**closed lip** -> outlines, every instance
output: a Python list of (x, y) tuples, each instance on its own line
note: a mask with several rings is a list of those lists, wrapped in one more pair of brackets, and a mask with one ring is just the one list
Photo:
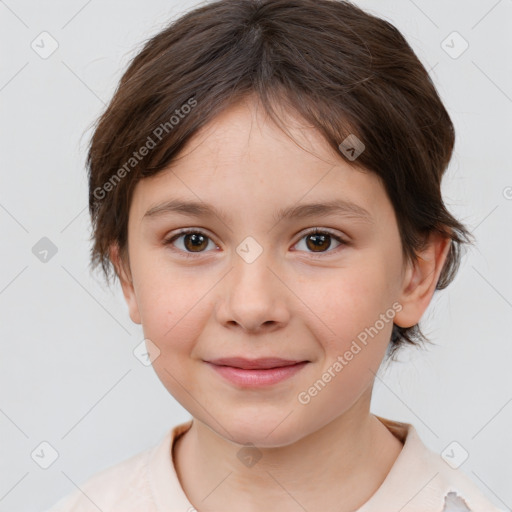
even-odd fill
[(228, 366), (243, 369), (267, 369), (283, 367), (295, 365), (300, 363), (309, 362), (302, 360), (292, 360), (272, 357), (253, 359), (248, 359), (240, 357), (232, 357), (228, 358), (221, 358), (205, 361), (209, 363), (220, 366)]

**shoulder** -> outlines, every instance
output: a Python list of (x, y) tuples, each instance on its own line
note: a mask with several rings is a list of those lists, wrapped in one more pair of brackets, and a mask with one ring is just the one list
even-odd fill
[(65, 496), (46, 512), (99, 512), (97, 511), (108, 512), (121, 510), (125, 512), (138, 512), (142, 510), (146, 512), (152, 512), (157, 509), (154, 504), (148, 472), (148, 464), (154, 451), (168, 440), (169, 434), (167, 434), (158, 446), (147, 449), (97, 473), (82, 483), (77, 483), (77, 488)]
[(504, 512), (491, 503), (474, 480), (469, 477), (461, 468), (455, 469), (449, 466), (442, 456), (434, 452), (431, 452), (433, 457), (432, 468), (438, 471), (431, 483), (434, 492), (443, 498), (443, 512)]
[(375, 495), (384, 500), (380, 503), (396, 500), (396, 505), (400, 505), (402, 512), (504, 512), (490, 502), (476, 483), (456, 464), (450, 463), (450, 456), (457, 455), (448, 451), (442, 455), (432, 450), (425, 445), (413, 425), (378, 417), (396, 437), (402, 440), (404, 447), (382, 487)]

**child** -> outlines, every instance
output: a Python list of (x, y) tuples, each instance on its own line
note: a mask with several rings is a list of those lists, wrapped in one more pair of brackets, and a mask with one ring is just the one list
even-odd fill
[(150, 40), (132, 62), (96, 128), (88, 155), (90, 211), (93, 225), (92, 265), (101, 265), (107, 279), (119, 278), (132, 321), (142, 326), (149, 358), (162, 383), (193, 418), (173, 428), (157, 445), (95, 475), (54, 507), (52, 512), (172, 512), (287, 511), (385, 512), (497, 511), (473, 481), (424, 445), (413, 425), (370, 414), (370, 404), (375, 376), (383, 360), (392, 360), (402, 346), (426, 342), (418, 324), (435, 291), (447, 287), (458, 269), (462, 245), (471, 243), (469, 231), (445, 209), (440, 182), (450, 160), (454, 142), (454, 128), (428, 74), (396, 27), (342, 0), (223, 0), (192, 10)]

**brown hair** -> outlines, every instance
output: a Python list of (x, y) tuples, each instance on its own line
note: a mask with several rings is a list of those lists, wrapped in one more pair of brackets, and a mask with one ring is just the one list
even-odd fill
[[(255, 94), (278, 126), (282, 124), (274, 106), (293, 110), (320, 132), (331, 147), (341, 155), (340, 145), (351, 133), (364, 143), (365, 149), (352, 164), (356, 168), (373, 172), (381, 178), (396, 214), (404, 257), (411, 261), (423, 246), (429, 233), (436, 231), (452, 239), (450, 250), (436, 287), (443, 290), (453, 279), (460, 264), (462, 244), (471, 243), (472, 235), (446, 210), (441, 193), (441, 180), (450, 160), (454, 144), (454, 128), (428, 73), (400, 32), (389, 22), (369, 14), (347, 1), (324, 0), (220, 0), (189, 11), (145, 43), (124, 74), (109, 105), (97, 122), (88, 153), (89, 205), (93, 228), (91, 258), (92, 269), (101, 264), (107, 284), (112, 272), (117, 276), (109, 255), (110, 244), (118, 244), (122, 260), (126, 260), (128, 216), (133, 189), (139, 180), (156, 174), (167, 166), (196, 132), (224, 109), (249, 94)], [(394, 325), (387, 356), (392, 358), (399, 347), (406, 343), (415, 345), (429, 341), (417, 325), (405, 328)]]

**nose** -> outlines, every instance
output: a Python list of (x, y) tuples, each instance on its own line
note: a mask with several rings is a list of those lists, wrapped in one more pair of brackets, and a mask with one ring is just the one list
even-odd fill
[(281, 278), (265, 256), (265, 251), (254, 261), (249, 263), (236, 256), (231, 270), (223, 281), (223, 285), (219, 290), (220, 294), (218, 298), (216, 312), (218, 321), (226, 327), (233, 329), (241, 329), (246, 332), (255, 333), (268, 333), (284, 327), (289, 322), (290, 312), (288, 303), (291, 294)]

